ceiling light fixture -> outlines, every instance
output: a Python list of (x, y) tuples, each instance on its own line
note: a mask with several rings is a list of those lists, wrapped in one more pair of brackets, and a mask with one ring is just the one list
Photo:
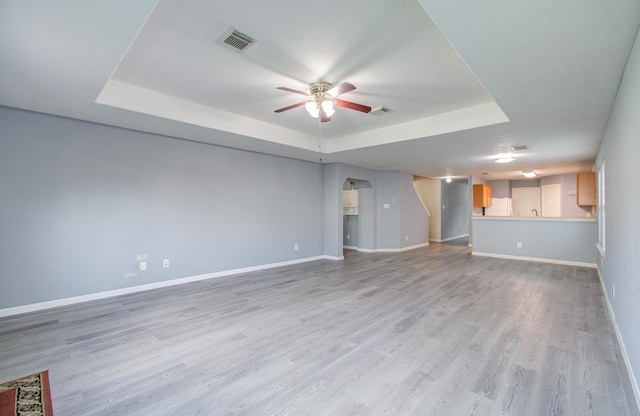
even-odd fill
[(526, 178), (531, 178), (536, 177), (536, 172), (532, 170), (533, 171), (522, 171), (523, 176), (528, 177)]
[(517, 160), (510, 155), (503, 155), (505, 156), (501, 156), (493, 162), (498, 163), (507, 163)]
[(334, 97), (326, 92), (332, 88), (331, 83), (323, 82), (315, 82), (310, 85), (310, 90), (311, 96), (309, 100), (305, 102), (305, 108), (309, 115), (315, 118), (318, 118), (321, 110), (325, 113), (327, 117), (331, 117), (335, 113), (334, 102)]
[(452, 182), (452, 178), (450, 177), (446, 177), (445, 181), (448, 183), (451, 183)]

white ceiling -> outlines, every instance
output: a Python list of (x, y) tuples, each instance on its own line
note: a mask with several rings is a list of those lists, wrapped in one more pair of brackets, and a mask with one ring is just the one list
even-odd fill
[[(482, 175), (486, 179), (518, 179), (522, 170), (534, 169), (542, 175), (590, 170), (599, 147), (622, 72), (640, 21), (640, 3), (636, 0), (565, 0), (478, 1), (408, 0), (324, 0), (321, 10), (295, 0), (217, 2), (209, 0), (164, 1), (140, 0), (135, 2), (107, 0), (39, 2), (0, 0), (0, 104), (203, 142), (326, 163), (341, 162), (375, 169), (400, 170), (428, 177)], [(276, 114), (273, 110), (304, 100), (303, 96), (275, 89), (278, 85), (304, 91), (312, 81), (350, 82), (358, 88), (340, 98), (374, 107), (383, 105), (393, 111), (379, 117), (339, 107), (329, 123), (310, 118), (302, 107)], [(231, 26), (256, 38), (257, 42), (241, 54), (219, 45), (215, 40)], [(509, 152), (513, 145), (528, 145), (528, 149), (514, 153), (518, 160), (502, 166), (492, 162), (499, 154)]]

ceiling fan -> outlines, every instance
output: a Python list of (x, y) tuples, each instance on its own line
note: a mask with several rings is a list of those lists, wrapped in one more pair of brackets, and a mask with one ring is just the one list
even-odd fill
[(344, 82), (334, 86), (327, 82), (314, 82), (309, 85), (309, 91), (305, 92), (285, 87), (277, 87), (277, 89), (307, 96), (306, 100), (292, 105), (275, 110), (277, 114), (297, 107), (304, 106), (308, 113), (315, 118), (319, 118), (321, 122), (328, 122), (335, 111), (334, 105), (366, 113), (371, 112), (371, 107), (339, 99), (338, 96), (347, 93), (356, 89), (356, 87), (348, 82)]

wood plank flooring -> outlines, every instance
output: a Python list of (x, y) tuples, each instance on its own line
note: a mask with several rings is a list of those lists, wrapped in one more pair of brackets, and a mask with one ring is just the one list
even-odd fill
[(55, 415), (639, 415), (595, 270), (574, 267), (471, 256), (465, 246), (436, 244), (404, 253), (347, 253), (344, 262), (322, 261), (227, 277), (0, 319), (0, 382), (49, 368)]

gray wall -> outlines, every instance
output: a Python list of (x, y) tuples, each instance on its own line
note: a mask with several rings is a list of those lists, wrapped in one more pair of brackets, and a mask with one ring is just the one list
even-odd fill
[(358, 229), (358, 246), (359, 248), (371, 250), (376, 248), (377, 235), (375, 225), (376, 217), (375, 190), (372, 188), (360, 188), (358, 195), (359, 202)]
[(591, 208), (582, 208), (577, 205), (577, 198), (576, 194), (577, 182), (577, 173), (568, 173), (570, 174), (557, 175), (540, 178), (540, 186), (555, 184), (561, 184), (561, 215), (564, 217), (585, 217), (591, 212)]
[[(378, 241), (377, 248), (400, 248), (402, 243), (401, 236), (401, 218), (402, 214), (401, 210), (402, 206), (401, 189), (401, 172), (391, 172), (379, 171), (377, 174), (377, 183), (378, 187), (377, 198), (378, 213), (377, 220), (377, 231)], [(384, 208), (386, 203), (390, 208)]]
[(358, 248), (374, 249), (376, 245), (376, 206), (375, 202), (376, 186), (376, 171), (343, 164), (333, 163), (324, 166), (324, 226), (324, 238), (325, 254), (329, 256), (339, 258), (343, 256), (343, 245), (344, 231), (342, 190), (347, 179), (353, 179), (361, 183), (366, 182), (370, 188), (359, 188), (358, 201)]
[(343, 256), (342, 249), (343, 224), (342, 217), (343, 213), (342, 198), (342, 185), (344, 181), (339, 181), (338, 174), (338, 164), (329, 164), (324, 166), (323, 173), (324, 216), (324, 228), (323, 232), (324, 238), (324, 253), (328, 256), (339, 258)]
[[(609, 294), (609, 298), (636, 378), (640, 377), (640, 331), (638, 331), (638, 318), (640, 314), (640, 245), (639, 241), (640, 223), (640, 196), (637, 171), (640, 146), (640, 38), (637, 36), (620, 86), (596, 164), (598, 166), (605, 160), (606, 170), (606, 249), (605, 256), (599, 258), (599, 268)], [(617, 297), (612, 297), (612, 289), (615, 284)]]
[(400, 202), (401, 206), (401, 224), (400, 233), (401, 247), (409, 247), (429, 242), (429, 218), (425, 208), (413, 185), (413, 175), (402, 172), (400, 175), (400, 180), (401, 198)]
[(540, 179), (524, 179), (522, 180), (515, 180), (511, 181), (511, 188), (530, 187), (540, 187)]
[[(413, 175), (401, 172), (376, 171), (349, 165), (335, 163), (325, 166), (324, 178), (325, 214), (325, 254), (338, 258), (343, 255), (344, 229), (342, 199), (342, 192), (345, 180), (353, 179), (366, 184), (371, 188), (359, 187), (358, 202), (358, 248), (367, 250), (390, 249), (399, 249), (428, 242), (428, 220), (426, 212), (413, 187)], [(382, 208), (385, 203), (391, 204), (389, 209)]]
[(358, 247), (358, 228), (359, 226), (358, 215), (343, 215), (343, 246)]
[[(576, 221), (551, 219), (524, 219), (491, 217), (473, 218), (473, 252), (564, 261), (584, 263), (595, 265), (596, 261), (596, 250), (595, 245), (597, 230), (595, 221), (591, 220)], [(522, 242), (522, 248), (517, 247), (518, 242)]]
[[(201, 144), (52, 116), (0, 107), (0, 305), (4, 308), (94, 293), (196, 275), (323, 255), (323, 165)], [(148, 269), (131, 278), (123, 277), (128, 273), (136, 273), (137, 255), (149, 255)], [(171, 260), (169, 269), (161, 267), (164, 258)]]
[(512, 198), (511, 191), (511, 180), (500, 180), (498, 181), (488, 181), (487, 183), (491, 186), (492, 190), (492, 198)]
[(469, 234), (469, 208), (473, 202), (469, 198), (469, 187), (468, 178), (453, 180), (450, 184), (445, 181), (441, 181), (441, 203), (443, 207), (441, 213), (441, 240), (445, 241), (449, 239)]

